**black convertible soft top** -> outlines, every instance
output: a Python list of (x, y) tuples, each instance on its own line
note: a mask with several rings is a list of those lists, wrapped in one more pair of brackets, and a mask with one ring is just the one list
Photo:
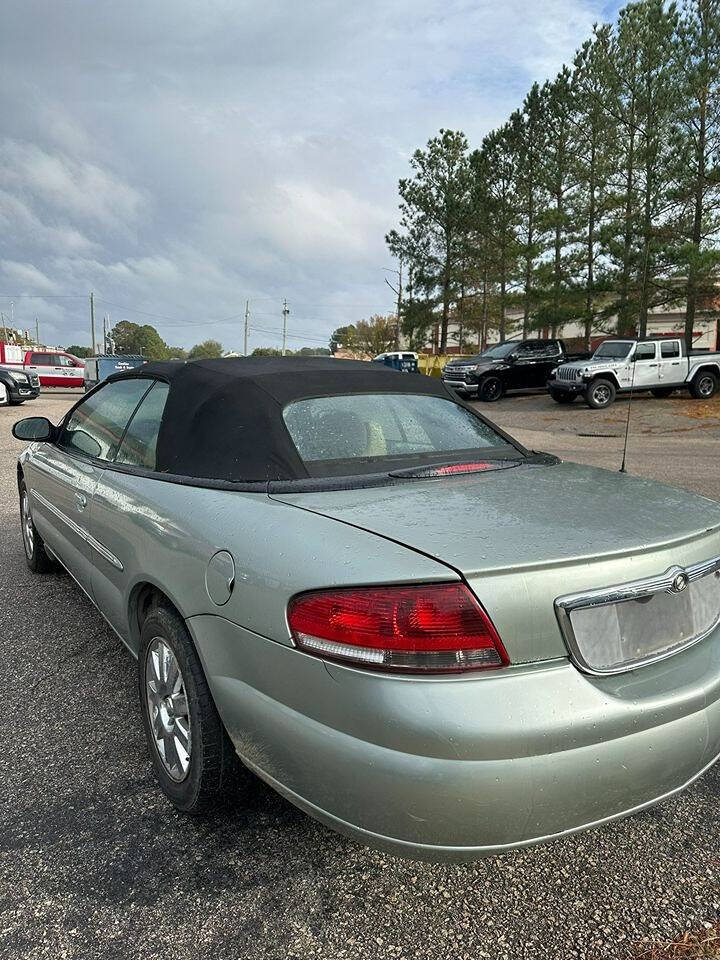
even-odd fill
[(134, 370), (112, 376), (110, 380), (149, 376), (169, 382), (170, 388), (157, 443), (157, 471), (177, 476), (243, 483), (308, 479), (308, 472), (293, 443), (282, 416), (283, 408), (292, 401), (314, 397), (361, 393), (397, 393), (432, 395), (458, 403), (441, 381), (421, 374), (402, 374), (381, 364), (316, 357), (304, 358), (276, 358), (256, 357), (214, 359), (191, 361), (151, 362)]

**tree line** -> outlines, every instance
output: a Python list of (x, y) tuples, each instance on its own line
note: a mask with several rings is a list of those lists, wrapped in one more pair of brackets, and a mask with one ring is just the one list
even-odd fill
[[(129, 321), (119, 321), (112, 329), (110, 333), (116, 354), (133, 355), (140, 355), (150, 360), (187, 360), (206, 359), (222, 357), (226, 352), (222, 344), (217, 340), (209, 339), (195, 345), (188, 350), (167, 344), (154, 326), (136, 324)], [(304, 347), (296, 351), (286, 350), (286, 355), (329, 355), (331, 351), (327, 348)], [(69, 353), (82, 358), (92, 356), (92, 351), (90, 347), (73, 344), (67, 347)], [(269, 347), (258, 347), (252, 351), (252, 356), (282, 356), (282, 351)]]
[(442, 130), (411, 157), (412, 175), (399, 181), (400, 223), (385, 237), (390, 250), (401, 262), (406, 278), (401, 314), (402, 331), (416, 350), (431, 341), (440, 352), (446, 351), (450, 329), (462, 344), (471, 336), (484, 343), (490, 330), (497, 330), (502, 341), (515, 328), (525, 336), (540, 329), (555, 337), (568, 322), (581, 323), (586, 344), (594, 331), (645, 336), (650, 312), (657, 307), (685, 308), (685, 339), (689, 346), (696, 318), (712, 311), (717, 300), (720, 167), (720, 0), (685, 0), (679, 5), (658, 0), (642, 0), (624, 7), (615, 24), (596, 25), (591, 36), (553, 80), (531, 86), (521, 106), (473, 150), (461, 131)]

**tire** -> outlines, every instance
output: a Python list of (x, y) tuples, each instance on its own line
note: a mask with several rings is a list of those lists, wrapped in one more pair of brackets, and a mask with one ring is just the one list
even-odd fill
[(503, 396), (504, 390), (503, 384), (499, 377), (493, 376), (484, 379), (480, 384), (478, 388), (478, 399), (484, 402), (496, 402)]
[(19, 488), (20, 504), (21, 531), (26, 562), (30, 570), (38, 574), (46, 574), (57, 571), (56, 564), (46, 551), (44, 542), (33, 522), (29, 496), (25, 483), (21, 480)]
[[(155, 774), (163, 793), (178, 810), (194, 815), (203, 814), (222, 804), (237, 782), (240, 762), (215, 707), (199, 658), (183, 621), (171, 607), (160, 603), (152, 607), (142, 626), (138, 665), (138, 676), (142, 721)], [(176, 681), (171, 682), (176, 668)], [(165, 663), (165, 674), (160, 664)]]
[(701, 399), (705, 400), (709, 399), (717, 392), (718, 386), (718, 377), (711, 371), (702, 371), (695, 376), (691, 383), (690, 388), (691, 395), (696, 399)]
[(664, 387), (662, 388), (655, 388), (651, 390), (652, 396), (656, 398), (667, 398), (674, 392), (674, 388), (668, 387)]
[(577, 394), (563, 391), (553, 390), (548, 390), (551, 397), (556, 403), (563, 404), (568, 404), (573, 403), (576, 398)]
[(598, 378), (589, 384), (584, 394), (587, 405), (593, 409), (604, 409), (614, 402), (616, 395), (616, 389), (614, 384), (609, 380), (602, 378)]

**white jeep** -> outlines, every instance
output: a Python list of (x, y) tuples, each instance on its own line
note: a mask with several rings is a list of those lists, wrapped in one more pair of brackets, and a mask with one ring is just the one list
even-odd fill
[(720, 352), (691, 351), (688, 356), (683, 339), (659, 337), (644, 339), (617, 339), (604, 341), (589, 360), (567, 363), (555, 368), (548, 383), (549, 394), (557, 403), (570, 403), (581, 394), (590, 408), (601, 409), (611, 405), (618, 393), (629, 393), (633, 391), (650, 390), (655, 397), (667, 397), (676, 389), (686, 389), (696, 399), (708, 399), (714, 395), (720, 383)]

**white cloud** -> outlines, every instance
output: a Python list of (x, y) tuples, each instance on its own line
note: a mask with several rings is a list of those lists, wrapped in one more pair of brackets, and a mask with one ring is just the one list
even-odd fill
[(79, 160), (57, 152), (51, 153), (33, 144), (7, 139), (0, 144), (0, 166), (2, 181), (6, 188), (21, 194), (29, 195), (52, 210), (65, 214), (80, 221), (92, 221), (105, 228), (126, 230), (136, 220), (142, 204), (141, 193), (114, 176), (111, 172), (85, 160)]
[[(246, 297), (253, 301), (258, 325), (279, 329), (281, 298), (290, 299), (292, 332), (324, 338), (335, 325), (392, 307), (394, 297), (383, 281), (389, 260), (382, 237), (397, 219), (397, 180), (408, 173), (408, 155), (443, 126), (464, 129), (473, 143), (518, 105), (534, 78), (542, 81), (569, 59), (603, 13), (602, 0), (504, 0), (367, 0), (363, 3), (226, 0), (111, 3), (44, 5), (42, 18), (26, 0), (5, 0), (0, 41), (0, 97), (5, 138), (0, 146), (0, 258), (39, 271), (33, 293), (76, 295), (78, 300), (39, 303), (61, 342), (86, 338), (86, 295), (92, 288), (117, 320), (117, 304), (176, 319), (156, 324), (166, 339), (187, 344), (210, 334), (237, 348), (241, 341), (240, 324), (215, 320), (242, 313)], [(127, 311), (128, 318), (151, 322), (153, 318)]]
[(25, 263), (8, 260), (0, 260), (0, 272), (11, 285), (15, 283), (20, 292), (31, 291), (37, 293), (54, 293), (58, 291), (58, 284), (49, 278), (44, 273), (31, 263)]

